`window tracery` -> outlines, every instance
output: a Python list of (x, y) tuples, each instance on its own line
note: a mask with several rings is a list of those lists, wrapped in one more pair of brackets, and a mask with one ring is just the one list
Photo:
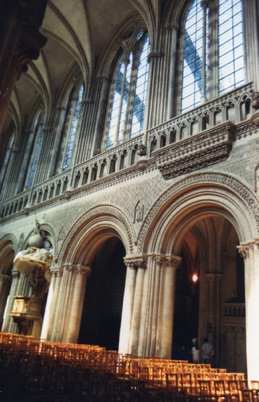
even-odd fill
[(35, 139), (33, 149), (32, 156), (30, 162), (30, 166), (28, 176), (27, 175), (26, 188), (28, 189), (32, 188), (36, 171), (38, 164), (44, 136), (44, 132), (45, 114), (39, 114), (36, 119), (35, 121), (34, 128), (34, 135)]
[(141, 29), (138, 33), (132, 45), (124, 46), (124, 50), (120, 55), (115, 66), (109, 101), (109, 109), (107, 119), (106, 150), (117, 144), (128, 139), (136, 136), (143, 131), (144, 117), (146, 99), (149, 68), (148, 58), (150, 47), (149, 35), (145, 29)]
[(67, 141), (65, 151), (63, 163), (63, 168), (64, 170), (69, 168), (70, 166), (75, 138), (77, 129), (79, 124), (79, 118), (82, 100), (83, 100), (84, 88), (84, 84), (81, 84), (78, 91), (77, 98), (75, 102), (73, 102), (73, 95), (70, 100), (70, 104), (68, 110), (71, 110), (71, 114), (68, 113), (67, 118), (67, 122), (66, 122), (68, 129)]
[(182, 85), (181, 106), (181, 111), (184, 112), (199, 105), (201, 103), (207, 100), (223, 94), (240, 86), (245, 83), (244, 51), (243, 28), (243, 0), (217, 0), (213, 2), (193, 0), (190, 5), (185, 21), (183, 52)]

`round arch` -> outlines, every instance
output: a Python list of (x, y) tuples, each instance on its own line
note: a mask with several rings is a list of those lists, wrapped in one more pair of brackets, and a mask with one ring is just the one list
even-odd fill
[(0, 241), (1, 248), (0, 253), (1, 273), (7, 275), (7, 274), (11, 274), (10, 270), (12, 269), (12, 265), (16, 251), (17, 251), (18, 247), (17, 241), (15, 237), (11, 235), (5, 235)]
[(134, 250), (135, 244), (134, 239), (136, 238), (133, 226), (123, 212), (118, 208), (108, 204), (94, 207), (80, 217), (70, 230), (65, 239), (57, 261), (76, 264), (84, 263), (84, 265), (90, 264), (94, 257), (98, 248), (103, 241), (114, 236), (120, 239), (124, 246), (127, 254), (132, 254)]
[(240, 242), (244, 242), (249, 241), (253, 238), (258, 237), (259, 219), (258, 202), (254, 193), (239, 180), (232, 176), (216, 172), (201, 173), (182, 179), (175, 183), (160, 196), (150, 209), (139, 233), (138, 240), (138, 251), (147, 253), (156, 252), (170, 253), (173, 248), (175, 253), (178, 251), (183, 237), (193, 223), (205, 216), (221, 215), (231, 222), (237, 232)]

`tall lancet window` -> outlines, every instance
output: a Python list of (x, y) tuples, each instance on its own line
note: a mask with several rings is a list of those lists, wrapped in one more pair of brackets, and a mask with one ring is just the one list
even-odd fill
[(232, 90), (241, 85), (245, 82), (244, 50), (243, 11), (243, 0), (216, 0), (215, 3), (205, 0), (193, 0), (188, 10), (185, 22), (183, 50), (183, 56), (181, 110), (183, 112), (195, 107), (204, 102), (228, 91)]
[(73, 147), (79, 123), (79, 119), (81, 106), (84, 92), (84, 86), (82, 83), (79, 88), (76, 100), (73, 100), (73, 95), (69, 104), (71, 112), (70, 116), (68, 117), (69, 121), (68, 133), (67, 140), (64, 157), (63, 164), (63, 169), (66, 169), (70, 167), (72, 157)]
[(34, 179), (39, 160), (41, 150), (44, 136), (44, 130), (45, 116), (39, 115), (35, 122), (34, 127), (34, 139), (35, 137), (34, 143), (33, 150), (31, 158), (30, 163), (29, 173), (27, 177), (26, 187), (29, 189), (33, 186)]
[(148, 78), (149, 68), (148, 55), (150, 51), (150, 46), (149, 35), (145, 29), (142, 29), (137, 32), (132, 33), (126, 42), (124, 49), (117, 61), (114, 72), (109, 101), (109, 107), (107, 120), (106, 147), (107, 149), (121, 142), (138, 135), (143, 132), (145, 107), (147, 94)]

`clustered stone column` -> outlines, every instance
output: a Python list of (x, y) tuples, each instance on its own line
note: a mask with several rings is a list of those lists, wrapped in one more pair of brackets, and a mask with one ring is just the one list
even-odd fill
[(171, 357), (174, 308), (175, 274), (176, 270), (180, 263), (181, 258), (177, 256), (167, 255), (153, 254), (146, 257), (138, 257), (124, 260), (127, 266), (127, 272), (122, 315), (119, 351), (122, 353), (129, 353), (134, 355), (143, 356)]
[(86, 287), (87, 279), (91, 272), (91, 268), (86, 266), (77, 265), (74, 270), (73, 291), (71, 295), (69, 306), (68, 306), (66, 326), (65, 332), (63, 338), (65, 342), (74, 343), (78, 342), (78, 337), (80, 328), (84, 297)]
[(52, 277), (47, 302), (42, 331), (41, 338), (50, 341), (75, 343), (78, 341), (78, 337), (80, 326), (87, 278), (91, 271), (89, 267), (71, 264), (64, 264), (63, 267), (57, 266), (51, 267)]
[(5, 332), (17, 333), (18, 331), (17, 324), (15, 323), (10, 315), (11, 312), (13, 307), (15, 296), (22, 295), (26, 296), (30, 296), (32, 291), (31, 287), (27, 279), (24, 275), (20, 275), (20, 274), (15, 267), (12, 271), (12, 282), (9, 297), (8, 304), (6, 310), (5, 317), (2, 328), (2, 331)]
[(52, 331), (52, 327), (54, 320), (56, 309), (52, 307), (57, 305), (57, 301), (61, 280), (62, 275), (61, 274), (60, 265), (52, 265), (50, 268), (51, 276), (51, 280), (49, 289), (48, 294), (43, 323), (41, 337), (42, 340), (47, 340), (47, 341), (51, 340)]
[(258, 273), (259, 265), (259, 239), (254, 239), (256, 240), (246, 243), (242, 243), (238, 248), (239, 252), (244, 259), (245, 275), (245, 293), (246, 315), (246, 342), (247, 364), (247, 377), (250, 379), (259, 379), (259, 349), (258, 347), (259, 331), (258, 308), (259, 304), (259, 277)]
[(173, 333), (174, 306), (175, 293), (175, 289), (176, 271), (179, 267), (182, 259), (178, 256), (170, 255), (166, 255), (165, 260), (163, 272), (164, 288), (162, 294), (163, 299), (162, 302), (163, 307), (162, 316), (162, 322), (163, 334), (161, 334), (160, 357), (170, 358), (172, 353)]
[(7, 275), (0, 274), (0, 328), (2, 327), (4, 314), (5, 306), (9, 291), (11, 283), (11, 277)]
[[(119, 351), (121, 353), (131, 353), (131, 349), (136, 347), (132, 345), (132, 335), (131, 337), (132, 327), (133, 311), (137, 272), (137, 267), (142, 265), (145, 266), (144, 261), (141, 256), (139, 259), (138, 257), (127, 259), (126, 257), (124, 260), (127, 267), (126, 279), (124, 293), (122, 312), (121, 328), (120, 332)], [(136, 302), (135, 307), (136, 309)], [(136, 313), (135, 318), (136, 320)]]

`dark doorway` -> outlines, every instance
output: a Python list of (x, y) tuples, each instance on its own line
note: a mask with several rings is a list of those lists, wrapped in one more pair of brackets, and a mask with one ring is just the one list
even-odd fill
[(91, 274), (88, 278), (79, 338), (79, 343), (92, 344), (103, 346), (110, 350), (118, 350), (120, 326), (126, 273), (126, 268), (123, 259), (125, 255), (125, 250), (121, 241), (118, 238), (114, 237), (105, 241), (98, 251), (91, 265), (92, 270)]

